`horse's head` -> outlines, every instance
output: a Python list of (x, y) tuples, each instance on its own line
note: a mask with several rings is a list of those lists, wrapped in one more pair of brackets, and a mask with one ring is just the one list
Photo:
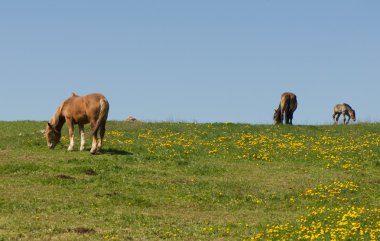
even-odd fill
[(282, 124), (281, 112), (280, 109), (278, 109), (276, 110), (275, 111), (273, 116), (274, 124)]
[(59, 142), (61, 137), (61, 133), (58, 131), (56, 129), (52, 124), (48, 122), (48, 124), (45, 131), (45, 135), (47, 140), (47, 144), (50, 149), (53, 149)]
[(353, 111), (349, 111), (350, 118), (354, 121), (356, 121), (356, 117), (355, 110), (351, 110)]

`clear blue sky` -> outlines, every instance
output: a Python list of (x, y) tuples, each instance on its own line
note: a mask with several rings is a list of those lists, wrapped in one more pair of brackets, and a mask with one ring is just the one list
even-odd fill
[(124, 120), (130, 115), (145, 121), (162, 121), (272, 123), (273, 110), (278, 106), (281, 92), (291, 91), (297, 94), (299, 106), (294, 116), (294, 124), (318, 124), (331, 123), (332, 108), (336, 103), (347, 102), (356, 110), (359, 121), (380, 121), (380, 0), (360, 0), (277, 1), (273, 0), (241, 1), (204, 0), (182, 1), (172, 0), (88, 1), (28, 1), (1, 1), (0, 6), (0, 120), (48, 120), (61, 102), (73, 92), (81, 95), (93, 92), (102, 92), (110, 101), (110, 119)]

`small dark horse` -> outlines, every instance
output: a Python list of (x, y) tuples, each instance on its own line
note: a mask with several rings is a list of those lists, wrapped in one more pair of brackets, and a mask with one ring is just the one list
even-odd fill
[(292, 125), (293, 114), (294, 112), (297, 108), (297, 98), (295, 94), (288, 92), (286, 92), (281, 95), (281, 100), (279, 106), (277, 110), (276, 109), (273, 117), (274, 123), (275, 124), (282, 124), (285, 116), (285, 124), (290, 124)]
[[(61, 138), (61, 130), (64, 123), (66, 122), (69, 130), (70, 144), (67, 150), (72, 151), (74, 146), (74, 124), (78, 124), (81, 135), (81, 142), (80, 151), (84, 150), (85, 139), (84, 132), (84, 124), (91, 123), (92, 135), (92, 141), (91, 154), (95, 154), (96, 152), (100, 151), (105, 133), (105, 129), (109, 108), (109, 104), (106, 98), (101, 94), (96, 93), (83, 96), (79, 96), (73, 93), (71, 97), (62, 102), (48, 124), (45, 133), (48, 146), (50, 149), (54, 148)], [(98, 143), (98, 132), (100, 129), (100, 140)]]
[[(338, 121), (341, 114), (343, 114), (343, 122), (344, 124), (348, 124), (351, 118), (352, 118), (353, 121), (356, 121), (356, 115), (354, 110), (348, 104), (344, 103), (343, 104), (339, 104), (335, 105), (333, 112), (333, 117), (335, 125), (336, 124), (338, 124)], [(348, 116), (347, 123), (346, 120), (346, 116)]]

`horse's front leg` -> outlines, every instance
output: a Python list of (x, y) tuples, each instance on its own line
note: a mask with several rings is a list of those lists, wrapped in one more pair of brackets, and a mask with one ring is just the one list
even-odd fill
[(79, 124), (79, 127), (81, 138), (80, 151), (83, 151), (85, 147), (84, 148), (85, 144), (85, 139), (84, 126), (83, 124)]
[(281, 109), (280, 115), (281, 123), (282, 125), (284, 121), (284, 119), (285, 111)]
[(348, 116), (346, 124), (348, 124), (351, 118), (348, 114)]
[(336, 124), (338, 124), (339, 119), (341, 115), (341, 113), (337, 113), (335, 121)]
[(346, 124), (346, 114), (343, 114), (343, 123)]
[(337, 124), (337, 118), (336, 117), (337, 113), (335, 111), (333, 115), (332, 115), (334, 122), (334, 124)]
[(66, 122), (68, 127), (69, 133), (70, 143), (68, 149), (68, 151), (72, 151), (74, 147), (74, 125), (71, 119), (70, 118), (66, 118)]

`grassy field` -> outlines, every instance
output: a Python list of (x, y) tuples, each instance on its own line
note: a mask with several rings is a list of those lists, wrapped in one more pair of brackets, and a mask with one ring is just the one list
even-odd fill
[[(108, 122), (104, 151), (99, 155), (89, 155), (90, 138), (87, 134), (87, 151), (66, 152), (68, 143), (67, 128), (63, 130), (63, 139), (55, 150), (49, 150), (40, 130), (45, 128), (45, 122), (0, 122), (0, 240), (298, 240), (380, 240), (380, 124), (360, 124), (345, 126), (277, 126), (222, 123), (215, 124), (161, 123), (133, 123), (112, 121)], [(75, 150), (79, 149), (78, 137)]]

